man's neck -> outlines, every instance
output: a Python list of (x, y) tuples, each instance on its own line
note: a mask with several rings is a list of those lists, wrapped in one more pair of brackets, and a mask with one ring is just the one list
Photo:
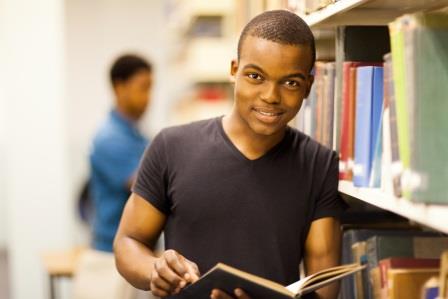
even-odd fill
[(125, 119), (135, 124), (136, 123), (138, 122), (138, 118), (136, 118), (131, 115), (126, 110), (119, 106), (116, 106), (115, 109), (118, 114)]
[(242, 154), (248, 159), (253, 160), (260, 158), (281, 141), (285, 134), (285, 130), (269, 136), (255, 133), (242, 118), (234, 113), (225, 116), (222, 121), (223, 129), (231, 141)]

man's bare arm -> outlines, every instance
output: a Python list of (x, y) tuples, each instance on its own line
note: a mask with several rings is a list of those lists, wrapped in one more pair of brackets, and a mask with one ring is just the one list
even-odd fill
[(149, 283), (150, 265), (154, 262), (155, 255), (152, 250), (163, 228), (165, 221), (165, 215), (151, 205), (145, 200), (136, 194), (132, 194), (129, 199), (124, 209), (120, 224), (114, 242), (114, 250), (117, 268), (122, 275), (132, 284), (136, 287), (142, 289), (149, 289)]
[[(336, 218), (329, 217), (316, 220), (312, 222), (305, 245), (305, 250), (304, 261), (307, 276), (323, 269), (339, 265), (340, 261), (341, 247), (341, 236), (340, 223)], [(316, 293), (315, 298), (322, 299), (336, 299), (339, 291), (339, 283), (333, 283), (326, 287), (319, 289)]]
[(121, 275), (137, 288), (145, 290), (151, 290), (155, 296), (164, 297), (177, 292), (189, 282), (196, 281), (198, 274), (197, 266), (173, 250), (167, 250), (157, 257), (153, 249), (155, 244), (163, 229), (167, 217), (143, 198), (136, 194), (132, 194), (129, 199), (125, 207), (122, 217), (114, 242), (114, 250), (117, 268)]

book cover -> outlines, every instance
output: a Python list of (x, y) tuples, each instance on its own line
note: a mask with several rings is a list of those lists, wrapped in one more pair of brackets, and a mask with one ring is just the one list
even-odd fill
[(412, 36), (410, 40), (415, 58), (409, 65), (415, 65), (414, 79), (409, 85), (416, 98), (413, 109), (413, 128), (411, 141), (411, 186), (412, 192), (411, 199), (418, 202), (438, 204), (448, 204), (447, 188), (448, 177), (448, 161), (446, 157), (448, 150), (448, 139), (444, 137), (448, 129), (448, 119), (446, 115), (448, 108), (447, 96), (448, 92), (448, 57), (447, 53), (448, 47), (448, 15), (439, 13), (420, 13), (407, 16), (408, 30)]
[(369, 183), (369, 187), (374, 188), (379, 188), (381, 185), (381, 170), (382, 152), (383, 144), (382, 123), (384, 111), (384, 68), (379, 68), (375, 70), (374, 79), (374, 84), (373, 82), (374, 89), (373, 93), (372, 114), (372, 123), (371, 146), (372, 163), (370, 172)]
[(352, 129), (353, 123), (350, 121), (354, 119), (352, 116), (354, 113), (354, 101), (350, 97), (350, 82), (351, 78), (350, 73), (350, 68), (354, 66), (355, 62), (344, 62), (342, 69), (342, 99), (341, 97), (342, 105), (342, 109), (340, 141), (340, 157), (339, 174), (339, 178), (343, 180), (351, 180), (352, 176), (348, 168), (348, 163), (353, 147), (352, 143), (350, 140), (350, 135), (353, 130)]
[(403, 24), (398, 18), (397, 20), (389, 24), (390, 37), (391, 41), (392, 65), (393, 73), (394, 91), (396, 110), (396, 117), (398, 133), (398, 142), (400, 159), (402, 168), (401, 179), (401, 190), (403, 195), (408, 198), (410, 197), (410, 191), (408, 187), (403, 186), (403, 174), (409, 172), (410, 160), (409, 126), (408, 111), (409, 110), (407, 98), (408, 87), (406, 83), (406, 67), (404, 49), (404, 33), (402, 28)]
[(322, 134), (322, 144), (326, 146), (331, 149), (333, 145), (333, 133), (334, 101), (334, 93), (335, 71), (335, 66), (334, 62), (329, 62), (325, 64), (324, 87), (324, 97), (323, 95), (324, 103), (323, 115)]
[(446, 250), (442, 253), (441, 258), (441, 263), (439, 280), (440, 284), (439, 289), (439, 296), (442, 298), (447, 298), (448, 296), (448, 250)]
[(355, 123), (355, 147), (354, 151), (355, 163), (353, 171), (353, 182), (356, 187), (368, 187), (370, 179), (374, 149), (374, 142), (377, 138), (381, 113), (381, 109), (383, 100), (383, 71), (382, 67), (365, 66), (357, 68), (356, 108)]
[(393, 299), (421, 299), (421, 291), (423, 286), (428, 279), (435, 275), (438, 275), (439, 271), (438, 269), (393, 269), (388, 272), (388, 279), (390, 283), (390, 287), (388, 293), (388, 298)]
[(325, 63), (317, 61), (315, 65), (316, 72), (315, 77), (316, 98), (316, 102), (313, 121), (314, 125), (314, 131), (312, 137), (321, 144), (322, 142), (323, 125), (324, 109), (324, 90), (325, 86), (324, 82), (325, 70)]
[(438, 269), (440, 266), (440, 259), (411, 258), (401, 257), (394, 257), (390, 258), (384, 259), (379, 262), (379, 266), (381, 279), (381, 288), (387, 290), (388, 286), (387, 274), (390, 269), (395, 269), (399, 268), (408, 269), (427, 268), (431, 268)]
[(368, 187), (371, 160), (370, 152), (371, 128), (372, 119), (371, 116), (372, 106), (373, 84), (374, 68), (369, 66), (365, 67), (358, 67), (356, 77), (356, 93), (355, 124), (354, 149), (353, 185), (359, 187)]
[(355, 273), (366, 267), (356, 264), (351, 264), (328, 268), (308, 276), (288, 286), (283, 286), (277, 283), (220, 263), (202, 276), (199, 280), (183, 289), (179, 294), (169, 297), (173, 299), (209, 299), (212, 289), (218, 288), (230, 294), (237, 288), (241, 288), (253, 298), (285, 299), (286, 298), (299, 298), (304, 295), (312, 292), (326, 285)]
[(383, 141), (384, 156), (382, 188), (383, 186), (385, 192), (394, 194), (397, 197), (401, 197), (401, 180), (402, 166), (399, 154), (398, 136), (398, 132), (396, 116), (396, 106), (394, 90), (393, 72), (392, 61), (392, 55), (389, 53), (384, 56), (384, 100), (386, 108), (384, 112), (383, 125), (384, 143)]
[(370, 283), (372, 287), (372, 298), (375, 299), (380, 299), (381, 297), (381, 288), (380, 275), (380, 271), (379, 267), (375, 267), (369, 271), (369, 275)]

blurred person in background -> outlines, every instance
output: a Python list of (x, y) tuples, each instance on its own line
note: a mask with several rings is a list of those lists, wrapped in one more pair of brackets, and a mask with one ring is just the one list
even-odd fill
[(110, 78), (115, 97), (114, 106), (107, 116), (94, 137), (90, 157), (90, 167), (91, 171), (90, 190), (93, 206), (92, 248), (83, 254), (75, 277), (74, 294), (74, 299), (87, 299), (118, 298), (123, 299), (135, 297), (135, 289), (122, 279), (116, 270), (112, 250), (113, 240), (126, 202), (129, 196), (131, 187), (134, 181), (140, 159), (149, 141), (139, 130), (137, 124), (144, 114), (150, 101), (150, 94), (152, 83), (152, 64), (141, 57), (129, 54), (119, 57), (113, 64), (110, 71)]
[[(264, 12), (251, 20), (242, 31), (238, 45), (238, 57), (231, 62), (230, 72), (234, 79), (234, 104), (231, 112), (226, 116), (165, 129), (156, 137), (144, 155), (132, 194), (126, 205), (114, 245), (117, 266), (121, 274), (136, 287), (148, 290), (160, 297), (167, 297), (178, 293), (217, 263), (221, 262), (282, 284), (287, 285), (299, 280), (299, 264), (304, 261), (306, 275), (339, 264), (341, 237), (339, 218), (346, 206), (338, 193), (338, 154), (288, 125), (298, 112), (313, 83), (312, 71), (316, 57), (314, 37), (308, 25), (296, 14), (283, 10)], [(242, 289), (236, 289), (232, 295), (216, 289), (209, 291), (212, 299), (251, 298)], [(317, 290), (315, 299), (336, 299), (338, 295), (338, 283)], [(167, 249), (161, 254), (154, 254), (154, 243), (163, 230)]]

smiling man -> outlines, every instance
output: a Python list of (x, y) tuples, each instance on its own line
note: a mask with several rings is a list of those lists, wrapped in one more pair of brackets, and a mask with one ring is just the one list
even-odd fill
[[(155, 139), (143, 158), (133, 192), (126, 206), (114, 244), (117, 266), (121, 274), (136, 287), (152, 291), (155, 296), (166, 297), (175, 294), (219, 261), (286, 285), (299, 279), (299, 265), (303, 260), (307, 274), (338, 264), (340, 252), (340, 234), (338, 218), (344, 207), (337, 190), (338, 180), (338, 161), (336, 153), (322, 146), (302, 133), (287, 126), (299, 110), (313, 83), (312, 70), (315, 58), (314, 38), (308, 26), (296, 15), (287, 11), (268, 11), (256, 17), (248, 23), (241, 34), (238, 46), (238, 59), (231, 62), (231, 73), (235, 80), (234, 92), (235, 102), (231, 113), (226, 116), (163, 130)], [(210, 298), (251, 298), (238, 288), (233, 295), (211, 289)], [(164, 230), (167, 250), (157, 257), (152, 250), (155, 241)], [(315, 297), (329, 299), (337, 298), (338, 286), (332, 285), (320, 290)]]

